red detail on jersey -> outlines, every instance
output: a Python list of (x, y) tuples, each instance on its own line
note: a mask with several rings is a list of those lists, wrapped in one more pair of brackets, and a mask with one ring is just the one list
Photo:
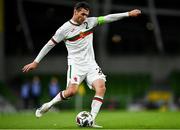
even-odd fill
[(77, 82), (77, 77), (74, 77), (74, 81)]
[(91, 31), (89, 32), (80, 32), (80, 34), (76, 37), (72, 39), (66, 39), (69, 41), (73, 42), (80, 39), (85, 37), (88, 36), (88, 35), (94, 33)]
[(56, 42), (52, 37), (51, 40), (54, 44), (57, 44), (59, 42)]
[(81, 32), (80, 31), (79, 37), (84, 38), (85, 37), (85, 33)]

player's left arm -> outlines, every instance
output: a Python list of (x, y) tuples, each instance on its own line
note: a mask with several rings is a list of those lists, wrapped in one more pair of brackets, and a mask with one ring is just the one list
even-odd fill
[(98, 17), (98, 24), (101, 25), (105, 23), (108, 23), (123, 19), (123, 18), (128, 17), (136, 17), (140, 15), (141, 14), (141, 10), (137, 9), (132, 10), (127, 12), (121, 13), (110, 14), (105, 16), (102, 16)]

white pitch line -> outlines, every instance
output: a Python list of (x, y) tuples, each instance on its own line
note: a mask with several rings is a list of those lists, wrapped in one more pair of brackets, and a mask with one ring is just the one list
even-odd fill
[[(88, 128), (82, 128), (72, 129), (66, 128), (68, 129), (60, 129), (62, 128), (54, 129), (47, 129), (41, 128), (43, 129), (0, 129), (1, 130), (96, 130), (98, 129)], [(118, 128), (112, 129), (98, 128), (104, 130), (172, 130), (172, 129), (132, 129), (134, 128), (130, 129), (123, 129), (119, 128), (119, 129)], [(175, 130), (180, 130), (180, 129), (173, 129)]]

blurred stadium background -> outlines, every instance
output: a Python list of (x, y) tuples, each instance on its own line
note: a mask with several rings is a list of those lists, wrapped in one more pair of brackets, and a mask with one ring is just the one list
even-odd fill
[[(92, 7), (91, 15), (96, 16), (105, 15), (111, 13), (128, 11), (135, 8), (141, 9), (143, 14), (137, 18), (129, 18), (99, 27), (95, 30), (94, 37), (94, 45), (97, 61), (102, 68), (103, 72), (107, 75), (107, 91), (104, 104), (102, 109), (115, 110), (122, 110), (138, 111), (150, 109), (154, 109), (162, 111), (178, 111), (180, 107), (180, 30), (180, 6), (178, 0), (172, 0), (170, 1), (160, 0), (88, 0)], [(73, 10), (73, 6), (78, 0), (0, 0), (0, 112), (8, 112), (24, 110), (31, 110), (46, 101), (50, 100), (49, 91), (49, 83), (52, 77), (56, 77), (60, 86), (59, 89), (64, 89), (66, 85), (66, 75), (67, 65), (66, 60), (67, 52), (64, 44), (57, 45), (41, 62), (38, 69), (28, 74), (23, 74), (21, 70), (22, 67), (33, 60), (41, 49), (56, 31), (63, 23), (71, 18)], [(92, 97), (94, 93), (86, 87), (85, 82), (80, 88), (79, 93), (76, 97), (62, 104), (57, 105), (56, 109), (89, 109)], [(34, 76), (38, 76), (40, 80), (41, 92), (38, 98), (39, 102), (34, 107), (31, 93), (28, 105), (23, 103), (21, 92), (24, 81), (31, 81)]]

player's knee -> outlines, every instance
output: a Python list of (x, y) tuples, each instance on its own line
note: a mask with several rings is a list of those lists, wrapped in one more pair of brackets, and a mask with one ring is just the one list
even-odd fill
[(105, 84), (104, 86), (103, 84), (100, 88), (102, 92), (105, 92), (106, 90)]
[(106, 89), (105, 85), (103, 84), (99, 84), (99, 85), (96, 90), (96, 91), (101, 93), (105, 93)]

